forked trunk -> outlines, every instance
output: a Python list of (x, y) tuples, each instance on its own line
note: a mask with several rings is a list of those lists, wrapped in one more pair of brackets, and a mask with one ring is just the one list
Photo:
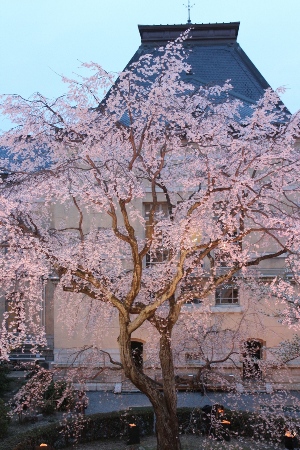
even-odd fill
[(157, 450), (181, 450), (181, 446), (179, 436), (179, 431), (177, 415), (177, 397), (175, 387), (173, 359), (170, 342), (170, 338), (168, 333), (161, 335), (160, 342), (160, 350), (159, 355), (161, 364), (163, 384), (162, 391), (154, 380), (150, 378), (135, 366), (131, 351), (131, 343), (130, 336), (127, 332), (127, 327), (122, 317), (120, 317), (120, 334), (119, 339), (121, 359), (125, 374), (139, 390), (145, 394), (149, 399), (154, 409), (156, 422), (155, 425), (157, 440)]

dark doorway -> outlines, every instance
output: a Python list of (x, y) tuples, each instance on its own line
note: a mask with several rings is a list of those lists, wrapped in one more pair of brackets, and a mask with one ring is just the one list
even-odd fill
[(258, 340), (249, 340), (244, 343), (243, 360), (243, 379), (260, 379), (262, 376), (260, 365), (260, 361), (262, 358), (262, 343)]
[(142, 370), (143, 366), (143, 343), (136, 341), (131, 341), (131, 348), (133, 359), (135, 364), (138, 369)]

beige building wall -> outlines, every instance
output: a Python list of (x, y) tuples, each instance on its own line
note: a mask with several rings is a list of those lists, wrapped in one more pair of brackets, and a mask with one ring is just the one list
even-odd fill
[[(114, 359), (119, 361), (118, 332), (118, 319), (116, 313), (112, 314), (105, 313), (110, 318), (106, 322), (102, 320), (101, 308), (96, 308), (96, 312), (89, 309), (90, 300), (73, 294), (66, 300), (65, 295), (56, 288), (55, 276), (45, 286), (44, 296), (45, 300), (45, 307), (43, 321), (45, 325), (49, 348), (54, 347), (54, 366), (67, 366), (71, 364), (76, 354), (84, 347), (93, 346), (109, 352)], [(214, 295), (210, 296), (207, 303), (210, 307), (212, 321), (221, 316), (223, 329), (235, 329), (247, 312), (247, 318), (241, 327), (240, 331), (244, 341), (251, 340), (260, 340), (263, 344), (263, 359), (267, 361), (272, 359), (272, 352), (283, 340), (292, 339), (294, 331), (279, 322), (278, 313), (285, 307), (273, 299), (257, 301), (240, 293), (239, 303), (232, 305), (216, 305)], [(51, 216), (52, 226), (59, 227), (63, 220), (67, 226), (74, 226), (78, 221), (78, 213), (75, 208), (67, 209), (59, 204), (54, 204)], [(132, 338), (143, 343), (143, 357), (145, 365), (153, 366), (152, 352), (153, 330), (146, 325), (134, 333)], [(275, 276), (285, 271), (283, 256), (262, 262), (257, 269), (257, 273), (268, 283)], [(111, 228), (111, 219), (107, 216), (86, 211), (84, 218), (84, 232), (88, 232), (93, 221), (100, 227)], [(242, 376), (242, 362), (240, 344), (237, 342), (237, 349), (240, 353), (234, 356), (235, 369), (230, 361), (223, 364), (227, 371), (234, 371), (236, 376)], [(287, 364), (288, 376), (300, 381), (300, 361), (296, 360)], [(196, 370), (197, 364), (186, 361), (183, 354), (178, 364), (178, 372), (184, 372)], [(145, 186), (145, 198), (134, 201), (134, 206), (138, 211), (143, 212), (143, 203), (151, 202), (151, 195)], [(5, 302), (3, 298), (0, 302), (0, 316), (5, 311)], [(143, 238), (144, 228), (138, 224), (137, 229), (137, 234)], [(277, 372), (270, 378), (279, 383), (279, 376)], [(158, 193), (158, 201), (164, 201), (164, 194)], [(68, 327), (71, 315), (73, 326)], [(202, 305), (193, 306), (201, 311)], [(264, 247), (268, 249), (268, 242), (264, 242)], [(106, 357), (104, 363), (109, 366), (109, 362)], [(188, 309), (190, 305), (185, 305), (183, 309)], [(155, 366), (159, 373), (159, 365)], [(249, 241), (250, 246), (255, 241)]]

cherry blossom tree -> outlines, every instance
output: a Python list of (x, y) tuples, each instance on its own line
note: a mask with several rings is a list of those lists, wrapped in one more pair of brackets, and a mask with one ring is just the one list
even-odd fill
[[(19, 346), (25, 338), (42, 346), (45, 339), (40, 320), (42, 281), (55, 271), (59, 278), (58, 289), (77, 306), (77, 300), (89, 310), (99, 330), (112, 310), (118, 315), (120, 362), (126, 376), (149, 398), (155, 411), (158, 450), (180, 449), (176, 408), (172, 333), (186, 303), (195, 297), (205, 303), (218, 287), (235, 279), (246, 289), (261, 263), (283, 255), (295, 271), (299, 271), (299, 149), (294, 145), (299, 129), (299, 115), (289, 117), (276, 92), (269, 89), (257, 103), (249, 107), (231, 95), (231, 85), (196, 87), (183, 81), (181, 74), (189, 71), (181, 38), (134, 63), (116, 78), (95, 63), (83, 65), (92, 75), (63, 80), (68, 86), (68, 94), (51, 101), (38, 92), (28, 99), (15, 95), (3, 96), (1, 110), (18, 126), (3, 134), (0, 145), (7, 150), (2, 165), (6, 174), (1, 184), (0, 231), (4, 253), (0, 270), (2, 290), (11, 300), (18, 317), (8, 328), (4, 322), (1, 337), (1, 357), (6, 358), (11, 348)], [(135, 364), (131, 350), (131, 336), (146, 323), (159, 335), (158, 357), (160, 362), (162, 385)], [(280, 301), (297, 298), (294, 284), (279, 280), (267, 288)]]
[[(232, 372), (232, 367), (235, 368), (236, 363), (239, 362), (240, 351), (245, 340), (246, 330), (248, 330), (247, 323), (247, 312), (240, 314), (233, 324), (232, 321), (230, 328), (226, 322), (226, 313), (212, 314), (209, 307), (206, 311), (198, 307), (190, 311), (191, 307), (187, 307), (187, 311), (183, 311), (174, 329), (173, 336), (173, 351), (176, 366), (181, 367), (185, 365), (189, 366), (196, 363), (197, 372), (190, 381), (191, 383), (191, 388), (200, 389), (204, 395), (207, 388), (218, 387), (228, 390), (234, 389), (236, 380)], [(231, 372), (224, 371), (224, 364), (230, 364)]]

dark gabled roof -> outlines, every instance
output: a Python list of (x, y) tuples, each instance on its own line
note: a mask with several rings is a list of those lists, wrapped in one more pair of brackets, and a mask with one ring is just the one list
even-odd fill
[(6, 147), (0, 147), (0, 179), (5, 179), (10, 171), (10, 168), (12, 156), (9, 155), (9, 149)]
[(189, 37), (184, 43), (184, 47), (190, 51), (187, 61), (192, 67), (191, 73), (187, 74), (183, 74), (183, 78), (195, 85), (212, 85), (217, 84), (221, 85), (229, 79), (233, 87), (232, 95), (240, 99), (249, 105), (253, 104), (264, 94), (264, 90), (270, 87), (269, 85), (245, 53), (237, 42), (239, 26), (239, 22), (232, 23), (200, 24), (166, 25), (140, 25), (138, 26), (141, 37), (141, 45), (127, 66), (127, 67), (141, 56), (148, 53), (154, 53), (156, 48), (165, 45), (169, 41), (174, 40), (187, 30), (190, 29)]
[[(31, 154), (29, 157), (26, 152), (22, 153), (20, 152), (16, 154), (10, 151), (9, 147), (0, 147), (0, 178), (5, 179), (10, 175), (12, 175), (18, 171), (21, 164), (27, 161), (29, 164), (34, 161), (36, 163), (35, 170), (43, 170), (51, 167), (51, 162), (49, 152), (47, 147), (37, 147), (31, 150)], [(24, 168), (21, 169), (24, 170)]]
[[(174, 40), (187, 30), (190, 30), (188, 39), (184, 41), (184, 46), (188, 52), (187, 62), (191, 65), (191, 72), (181, 74), (182, 79), (195, 86), (222, 85), (229, 79), (233, 87), (230, 95), (243, 101), (243, 105), (239, 111), (242, 118), (252, 114), (251, 106), (263, 96), (265, 89), (271, 87), (245, 53), (237, 42), (239, 27), (239, 21), (229, 23), (199, 24), (161, 25), (138, 25), (142, 43), (124, 70), (129, 69), (130, 65), (146, 54), (158, 54), (157, 48), (165, 45), (170, 41)], [(0, 175), (14, 169), (22, 159), (19, 155), (17, 160), (11, 152), (6, 148), (0, 146)], [(42, 168), (48, 167), (49, 163), (45, 157), (47, 153), (46, 149), (36, 150), (36, 157), (40, 158)], [(126, 110), (120, 121), (125, 125), (131, 125)], [(104, 105), (111, 92), (110, 90), (98, 108)], [(289, 114), (289, 110), (285, 109), (285, 113)]]
[(198, 24), (158, 25), (138, 25), (142, 44), (145, 44), (151, 42), (166, 42), (174, 40), (187, 30), (190, 29), (190, 40), (197, 41), (236, 41), (240, 22), (230, 22), (232, 23)]

